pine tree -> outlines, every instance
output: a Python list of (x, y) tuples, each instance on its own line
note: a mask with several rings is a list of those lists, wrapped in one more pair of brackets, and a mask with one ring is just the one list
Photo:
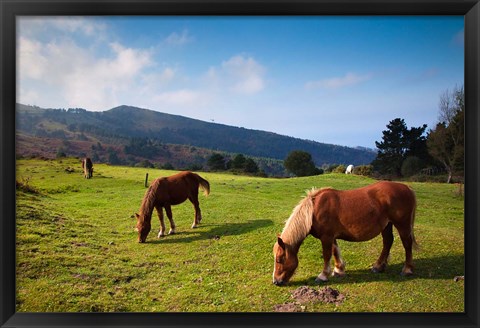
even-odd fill
[(408, 129), (404, 119), (396, 118), (387, 124), (387, 130), (382, 131), (382, 142), (375, 142), (378, 150), (376, 159), (372, 163), (375, 169), (383, 174), (391, 174), (397, 176), (402, 176), (401, 168), (404, 161), (407, 157), (418, 157), (416, 158), (427, 160), (426, 140), (423, 135), (427, 127), (425, 124), (421, 127)]

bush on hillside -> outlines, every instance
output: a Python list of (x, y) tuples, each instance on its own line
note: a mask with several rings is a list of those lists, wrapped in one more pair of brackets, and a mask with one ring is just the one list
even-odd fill
[(372, 176), (373, 172), (373, 166), (371, 165), (362, 165), (354, 167), (353, 173), (357, 175), (367, 176), (368, 177)]

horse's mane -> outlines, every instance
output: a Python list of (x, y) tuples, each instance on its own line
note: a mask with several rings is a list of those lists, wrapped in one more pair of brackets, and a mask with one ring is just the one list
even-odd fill
[(303, 198), (293, 210), (292, 213), (286, 222), (283, 230), (281, 236), (285, 243), (292, 245), (297, 245), (303, 241), (310, 232), (312, 226), (313, 214), (313, 198), (321, 191), (328, 188), (317, 189), (313, 188), (307, 191), (307, 196)]
[(157, 193), (159, 189), (159, 187), (160, 183), (166, 178), (159, 178), (154, 180), (147, 190), (145, 194), (141, 204), (140, 211), (141, 217), (145, 218), (150, 219), (155, 205), (155, 201)]

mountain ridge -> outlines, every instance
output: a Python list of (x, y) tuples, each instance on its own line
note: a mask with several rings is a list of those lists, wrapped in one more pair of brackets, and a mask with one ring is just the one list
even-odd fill
[(74, 140), (78, 138), (99, 142), (119, 145), (125, 147), (133, 138), (154, 140), (164, 144), (172, 144), (203, 148), (221, 152), (240, 153), (248, 156), (270, 158), (282, 161), (292, 150), (303, 150), (309, 152), (317, 166), (332, 164), (352, 164), (356, 165), (369, 164), (375, 157), (375, 152), (367, 150), (329, 144), (282, 135), (272, 132), (251, 129), (204, 121), (179, 115), (169, 114), (153, 110), (124, 105), (115, 107), (102, 112), (94, 112), (79, 108), (61, 109), (48, 109), (25, 105), (17, 104), (17, 131), (27, 135), (41, 137), (58, 138), (66, 140)]

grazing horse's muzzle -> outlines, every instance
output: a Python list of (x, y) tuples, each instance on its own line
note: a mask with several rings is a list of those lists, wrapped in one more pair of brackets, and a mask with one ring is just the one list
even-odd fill
[(286, 283), (282, 280), (278, 280), (274, 279), (273, 282), (274, 285), (279, 286), (284, 286)]

